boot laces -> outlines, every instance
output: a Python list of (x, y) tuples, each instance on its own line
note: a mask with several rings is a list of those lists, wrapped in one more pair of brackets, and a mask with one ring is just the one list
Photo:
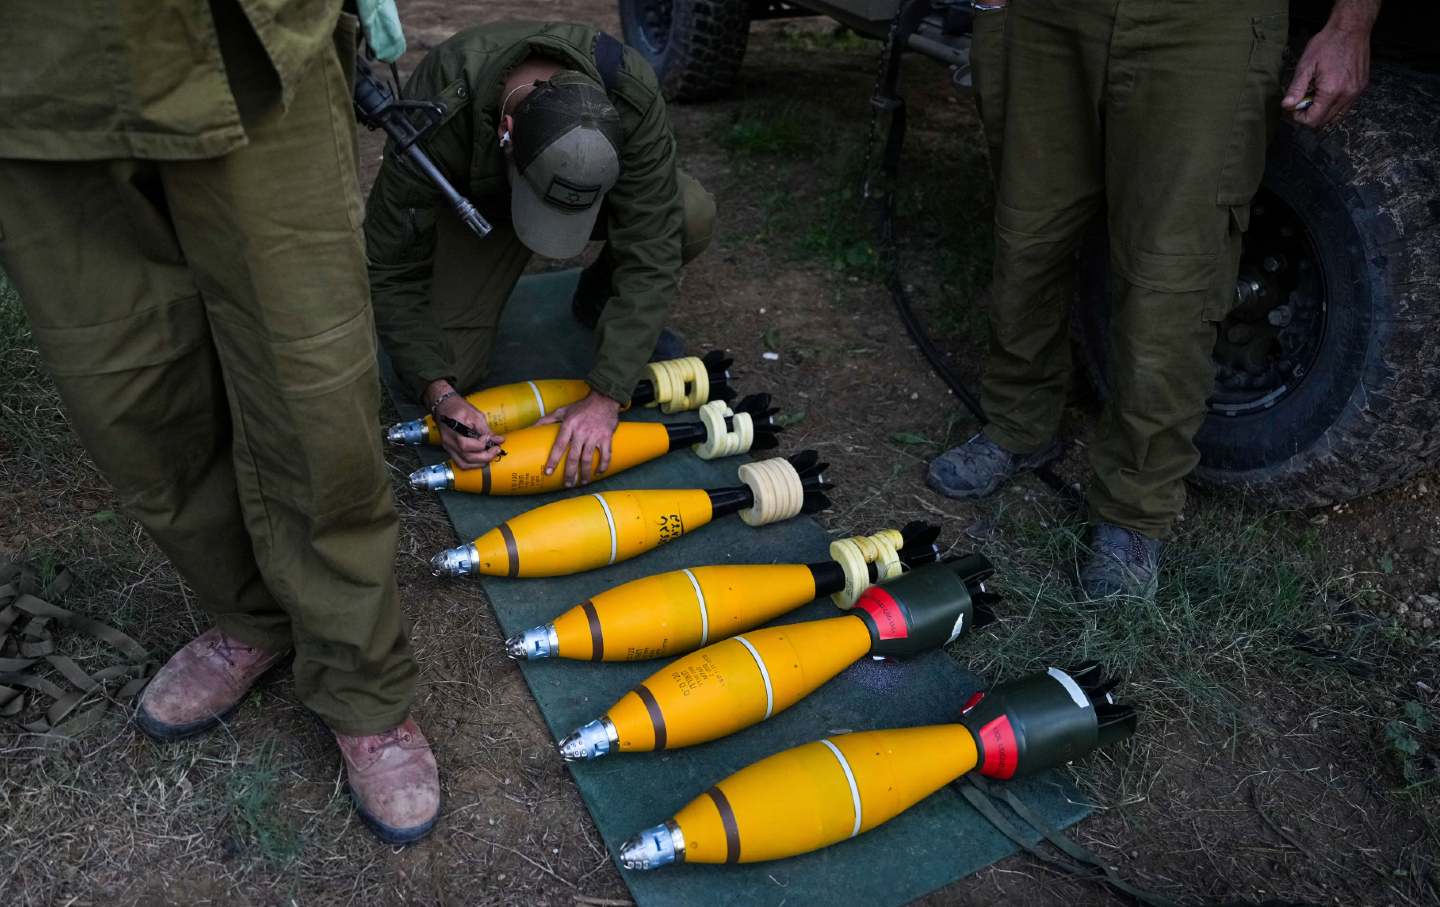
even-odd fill
[(987, 466), (999, 461), (1001, 468), (1008, 467), (1014, 458), (1010, 453), (981, 434), (978, 434), (957, 449), (957, 457), (965, 466), (973, 469), (982, 465)]
[(409, 744), (413, 739), (411, 734), (401, 726), (367, 737), (366, 748), (368, 753), (373, 754), (389, 747), (401, 744)]
[(237, 667), (235, 655), (242, 652), (250, 653), (255, 651), (254, 647), (246, 645), (223, 635), (217, 639), (212, 640), (209, 647), (212, 652), (218, 655), (232, 668)]
[(1133, 566), (1148, 567), (1149, 560), (1147, 547), (1142, 536), (1134, 531), (1128, 533), (1128, 553)]

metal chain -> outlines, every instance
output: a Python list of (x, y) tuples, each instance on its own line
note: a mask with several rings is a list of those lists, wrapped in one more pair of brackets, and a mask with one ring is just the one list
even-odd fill
[(864, 155), (862, 167), (862, 182), (861, 203), (871, 198), (871, 184), (873, 157), (873, 151), (877, 140), (880, 113), (879, 94), (883, 85), (902, 17), (909, 3), (901, 2), (891, 20), (887, 34), (878, 57), (875, 81), (870, 98), (870, 115), (864, 145)]

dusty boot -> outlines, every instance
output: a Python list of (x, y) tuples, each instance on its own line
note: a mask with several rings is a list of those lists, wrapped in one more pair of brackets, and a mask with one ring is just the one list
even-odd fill
[(408, 844), (424, 838), (436, 825), (440, 808), (440, 790), (437, 765), (428, 741), (412, 719), (407, 718), (400, 726), (379, 734), (359, 736), (334, 734), (346, 767), (352, 799), (360, 815), (382, 841), (391, 844)]
[(931, 488), (948, 497), (966, 499), (982, 498), (995, 492), (1020, 471), (1036, 468), (1056, 458), (1060, 452), (1059, 443), (1053, 441), (1036, 453), (1025, 455), (1011, 453), (981, 434), (976, 435), (964, 444), (950, 450), (931, 461), (927, 475), (927, 483)]
[(1153, 600), (1156, 590), (1160, 557), (1164, 543), (1133, 530), (1104, 522), (1094, 525), (1091, 543), (1091, 552), (1079, 573), (1081, 591), (1088, 599), (1097, 600), (1123, 595)]
[(178, 740), (213, 728), (234, 711), (259, 678), (283, 659), (288, 652), (269, 652), (249, 646), (227, 636), (217, 628), (212, 628), (178, 650), (150, 681), (141, 695), (136, 714), (136, 723), (148, 736), (161, 741)]

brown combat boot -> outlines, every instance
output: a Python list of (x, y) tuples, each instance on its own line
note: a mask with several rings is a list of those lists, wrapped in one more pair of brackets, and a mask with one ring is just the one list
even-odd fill
[(352, 798), (361, 816), (381, 840), (390, 844), (409, 844), (424, 838), (437, 824), (440, 808), (440, 790), (437, 765), (428, 741), (412, 719), (407, 718), (400, 726), (379, 734), (362, 736), (334, 734), (346, 767)]
[(141, 695), (136, 715), (136, 723), (149, 737), (166, 742), (179, 740), (213, 728), (232, 713), (261, 676), (282, 661), (288, 652), (269, 652), (249, 646), (227, 636), (217, 628), (212, 628), (179, 649), (151, 680)]

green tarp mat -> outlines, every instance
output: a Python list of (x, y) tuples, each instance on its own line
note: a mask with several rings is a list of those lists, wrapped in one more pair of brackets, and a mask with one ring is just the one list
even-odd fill
[[(952, 721), (981, 680), (941, 651), (903, 662), (861, 661), (788, 711), (736, 735), (706, 745), (656, 754), (613, 754), (593, 763), (572, 765), (574, 779), (613, 858), (629, 835), (666, 819), (716, 781), (767, 755), (835, 733)], [(723, 904), (768, 905), (903, 904), (1014, 853), (1015, 847), (968, 805), (953, 787), (947, 787), (886, 825), (839, 845), (789, 860), (733, 866), (678, 865), (650, 872), (621, 871), (638, 905)], [(546, 622), (599, 591), (642, 576), (692, 566), (719, 563), (812, 562), (826, 558), (829, 536), (807, 516), (754, 530), (731, 515), (650, 553), (601, 570), (550, 579), (458, 578), (454, 582), (481, 582), (506, 635)], [(568, 306), (578, 271), (531, 275), (520, 281), (504, 314), (492, 383), (583, 375), (591, 356), (591, 334), (570, 317)], [(626, 664), (547, 660), (521, 664), (524, 676), (553, 735), (557, 739), (595, 717), (664, 662)], [(592, 488), (722, 487), (739, 484), (735, 472), (745, 457), (705, 462), (686, 450), (642, 465)], [(519, 513), (576, 491), (529, 497), (486, 497), (447, 493), (441, 497), (459, 538), (468, 541)], [(1014, 783), (1012, 789), (1057, 829), (1072, 824), (1089, 812), (1075, 789), (1055, 774)], [(806, 620), (836, 615), (827, 598), (799, 610), (784, 620)], [(741, 394), (766, 391), (760, 380), (747, 375), (738, 388)], [(416, 418), (421, 410), (395, 394), (403, 418)], [(864, 490), (840, 488), (830, 494), (837, 501)], [(435, 448), (421, 451), (426, 463), (443, 459)], [(986, 629), (971, 637), (971, 645), (985, 645)], [(663, 418), (648, 409), (626, 418)], [(883, 527), (857, 526), (846, 530), (867, 533)]]

